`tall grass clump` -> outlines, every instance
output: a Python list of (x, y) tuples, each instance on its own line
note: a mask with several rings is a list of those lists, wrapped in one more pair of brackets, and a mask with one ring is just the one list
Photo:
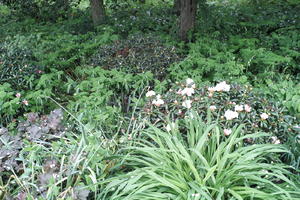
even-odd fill
[(244, 140), (251, 138), (265, 137), (265, 133), (242, 134), (242, 125), (236, 126), (228, 137), (225, 137), (218, 125), (214, 124), (206, 124), (198, 117), (186, 118), (182, 124), (176, 123), (172, 125), (168, 132), (152, 126), (142, 132), (144, 138), (140, 140), (125, 159), (125, 173), (108, 180), (108, 183), (101, 194), (98, 199), (131, 200), (144, 199), (159, 200), (163, 199), (182, 200), (195, 199), (199, 200), (268, 199), (277, 200), (290, 199), (296, 199), (300, 196), (300, 191), (292, 180), (293, 175), (289, 171), (289, 167), (277, 161), (276, 155), (287, 151), (281, 144), (263, 144), (245, 145)]

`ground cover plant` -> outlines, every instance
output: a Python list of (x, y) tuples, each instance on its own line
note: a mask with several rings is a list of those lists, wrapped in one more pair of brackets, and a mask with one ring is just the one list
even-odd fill
[(255, 199), (299, 199), (300, 184), (300, 67), (299, 53), (300, 41), (299, 0), (258, 1), (254, 0), (207, 0), (203, 1), (171, 0), (58, 0), (42, 0), (28, 1), (0, 0), (0, 199), (17, 199), (21, 200), (42, 199), (189, 199), (222, 199), (226, 200)]

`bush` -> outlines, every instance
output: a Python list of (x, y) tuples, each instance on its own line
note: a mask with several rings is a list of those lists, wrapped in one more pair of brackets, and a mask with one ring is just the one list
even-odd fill
[[(224, 134), (230, 134), (232, 127), (238, 124), (244, 124), (243, 133), (248, 134), (255, 132), (264, 132), (269, 134), (269, 137), (245, 140), (245, 143), (251, 144), (260, 143), (285, 143), (296, 156), (300, 148), (291, 148), (299, 146), (300, 128), (296, 118), (290, 115), (281, 103), (270, 101), (261, 93), (254, 92), (250, 86), (233, 85), (229, 85), (225, 82), (218, 83), (215, 87), (209, 87), (207, 86), (196, 88), (193, 80), (187, 78), (186, 82), (175, 84), (169, 91), (162, 95), (156, 94), (152, 91), (148, 91), (147, 100), (146, 104), (141, 110), (145, 118), (161, 127), (166, 124), (166, 120), (169, 116), (170, 120), (182, 119), (186, 117), (193, 117), (191, 110), (193, 110), (201, 116), (205, 122), (218, 121), (223, 128)], [(298, 168), (298, 165), (293, 166)]]
[(31, 50), (25, 46), (22, 41), (25, 38), (21, 37), (17, 37), (13, 40), (0, 43), (0, 83), (9, 83), (15, 89), (24, 89), (28, 88), (28, 82), (27, 82), (29, 78), (36, 78), (44, 72), (41, 67), (35, 65), (36, 59)]
[(151, 71), (159, 80), (163, 79), (166, 75), (166, 70), (172, 63), (177, 62), (181, 59), (179, 54), (177, 52), (175, 47), (169, 47), (164, 44), (158, 39), (151, 36), (135, 35), (130, 37), (126, 40), (121, 40), (117, 41), (112, 45), (106, 45), (101, 47), (96, 54), (93, 55), (90, 62), (94, 66), (100, 66), (106, 69), (121, 69), (129, 73), (137, 74), (138, 73), (143, 73), (147, 71)]
[[(69, 94), (73, 94), (68, 103), (68, 109), (74, 113), (78, 113), (83, 123), (89, 123), (91, 126), (106, 129), (106, 128), (115, 130), (119, 129), (120, 122), (124, 116), (132, 115), (130, 113), (134, 111), (135, 105), (143, 103), (138, 101), (142, 92), (150, 85), (157, 85), (161, 82), (153, 80), (153, 74), (148, 72), (143, 74), (137, 74), (135, 75), (126, 73), (122, 71), (118, 71), (115, 69), (111, 70), (107, 70), (100, 68), (94, 68), (86, 66), (85, 68), (79, 67), (74, 70), (74, 74), (81, 82), (76, 82), (70, 79), (67, 85)], [(126, 120), (124, 122), (126, 125)]]
[(259, 144), (251, 146), (243, 146), (243, 140), (247, 138), (259, 138), (267, 134), (255, 134), (243, 135), (241, 126), (233, 128), (232, 134), (227, 138), (223, 137), (222, 128), (202, 122), (196, 115), (194, 119), (189, 118), (185, 120), (183, 124), (175, 124), (169, 132), (150, 126), (149, 129), (142, 131), (141, 136), (145, 138), (137, 143), (135, 147), (129, 148), (130, 152), (124, 159), (124, 166), (127, 174), (121, 174), (106, 181), (108, 185), (102, 190), (101, 199), (203, 199), (208, 200), (217, 199), (221, 200), (234, 199), (276, 199), (280, 200), (285, 199), (297, 199), (299, 195), (299, 189), (291, 180), (294, 176), (288, 171), (289, 167), (273, 161), (270, 157), (276, 158), (276, 154), (287, 150), (280, 145), (264, 144)]
[(168, 69), (169, 73), (169, 78), (174, 81), (183, 80), (181, 79), (187, 76), (198, 80), (205, 81), (214, 81), (222, 79), (239, 80), (246, 83), (247, 79), (243, 72), (245, 68), (243, 64), (237, 61), (236, 56), (229, 48), (227, 44), (223, 41), (220, 41), (215, 38), (213, 39), (210, 37), (201, 36), (198, 40), (193, 43), (189, 43), (189, 50), (188, 54), (185, 59)]
[[(160, 119), (164, 119), (164, 116), (168, 116), (172, 119), (182, 118), (190, 116), (190, 110), (193, 109), (201, 116), (203, 116), (205, 121), (213, 120), (218, 120), (220, 124), (222, 124), (224, 128), (229, 129), (237, 124), (245, 124), (244, 133), (250, 133), (260, 131), (271, 133), (278, 137), (282, 142), (286, 141), (286, 136), (291, 134), (296, 135), (297, 131), (293, 129), (296, 125), (296, 118), (289, 115), (285, 108), (280, 103), (276, 103), (269, 100), (262, 94), (253, 91), (251, 86), (243, 86), (235, 84), (230, 85), (225, 82), (226, 81), (219, 83), (214, 87), (205, 86), (196, 88), (195, 82), (191, 79), (187, 79), (186, 82), (176, 83), (167, 93), (160, 95), (155, 95), (149, 96), (146, 105), (142, 110), (145, 111), (144, 116), (148, 118), (152, 123)], [(165, 101), (161, 104), (157, 104), (158, 99)], [(208, 119), (206, 116), (207, 110), (211, 113)]]
[[(171, 6), (163, 2), (159, 2), (159, 5), (154, 6), (145, 4), (141, 5), (134, 4), (130, 5), (126, 2), (123, 1), (119, 2), (114, 1), (113, 4), (119, 6), (119, 8), (115, 7), (110, 7), (113, 11), (113, 15), (110, 17), (108, 17), (107, 23), (114, 27), (115, 33), (125, 36), (139, 32), (142, 33), (154, 33), (152, 32), (161, 33), (166, 33), (169, 35), (175, 35), (177, 28), (177, 16), (172, 13), (173, 9)], [(108, 2), (108, 7), (110, 6)]]
[(15, 0), (1, 0), (0, 3), (1, 3), (15, 10), (17, 15), (22, 16), (22, 15), (29, 16), (39, 19), (44, 20), (55, 20), (59, 18), (66, 17), (67, 17), (70, 12), (73, 5), (77, 5), (80, 1), (80, 0), (30, 0), (24, 0), (20, 3), (19, 1)]

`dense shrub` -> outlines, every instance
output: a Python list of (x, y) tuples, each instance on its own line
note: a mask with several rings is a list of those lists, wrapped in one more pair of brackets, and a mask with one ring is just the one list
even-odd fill
[(45, 20), (55, 20), (62, 17), (66, 17), (71, 11), (72, 6), (77, 4), (81, 1), (79, 0), (28, 0), (24, 0), (20, 2), (16, 0), (1, 0), (0, 3), (4, 3), (3, 4), (8, 6), (16, 11), (15, 14), (17, 14), (20, 16), (24, 15), (26, 16), (30, 16), (38, 19)]
[(156, 32), (161, 33), (165, 33), (176, 36), (175, 35), (177, 28), (177, 16), (172, 13), (173, 9), (170, 5), (160, 1), (159, 5), (154, 6), (145, 4), (143, 5), (132, 4), (128, 6), (128, 3), (123, 1), (116, 4), (115, 1), (113, 4), (121, 7), (114, 7), (115, 11), (111, 17), (108, 17), (107, 23), (114, 27), (115, 33), (125, 36), (139, 32), (146, 33), (151, 33)]
[(22, 118), (24, 113), (29, 112), (34, 112), (45, 113), (49, 112), (57, 106), (51, 101), (50, 101), (49, 97), (54, 97), (55, 95), (58, 100), (60, 98), (56, 96), (57, 92), (64, 87), (61, 85), (62, 81), (62, 76), (63, 72), (61, 71), (52, 70), (52, 72), (47, 74), (43, 74), (37, 79), (32, 77), (28, 79), (28, 84), (30, 87), (30, 89), (17, 89), (13, 87), (8, 83), (0, 84), (0, 125), (7, 125), (11, 123), (18, 118)]
[(92, 126), (101, 127), (101, 129), (112, 128), (116, 130), (119, 129), (119, 123), (122, 119), (124, 115), (130, 115), (134, 108), (139, 102), (141, 93), (150, 85), (157, 85), (161, 82), (153, 80), (153, 74), (147, 72), (143, 74), (129, 74), (115, 69), (111, 70), (106, 70), (99, 67), (94, 68), (87, 65), (85, 68), (79, 67), (75, 69), (74, 74), (81, 81), (77, 82), (70, 80), (67, 84), (69, 94), (73, 94), (67, 106), (72, 112), (80, 114), (80, 118), (84, 123), (88, 123)]
[(36, 59), (31, 50), (23, 44), (22, 40), (25, 39), (22, 37), (17, 37), (13, 40), (0, 43), (0, 83), (9, 83), (15, 89), (21, 89), (28, 88), (28, 82), (27, 82), (29, 78), (36, 78), (43, 73), (42, 68), (36, 65), (35, 66)]
[(202, 87), (196, 88), (195, 84), (192, 79), (187, 79), (186, 82), (177, 84), (164, 94), (156, 95), (154, 91), (148, 91), (147, 95), (148, 100), (143, 109), (144, 117), (153, 123), (157, 123), (160, 127), (167, 123), (164, 119), (168, 117), (173, 121), (177, 119), (182, 119), (186, 117), (193, 117), (192, 109), (199, 114), (205, 122), (218, 121), (222, 127), (224, 134), (229, 135), (231, 132), (231, 128), (238, 124), (245, 124), (243, 130), (246, 135), (255, 132), (264, 132), (269, 133), (269, 137), (245, 140), (245, 142), (249, 144), (269, 142), (274, 143), (285, 143), (290, 148), (291, 152), (297, 153), (300, 147), (299, 143), (300, 129), (299, 121), (288, 113), (282, 104), (273, 102), (269, 100), (263, 95), (252, 91), (251, 86), (229, 85), (224, 82), (219, 83), (214, 87)]
[(214, 81), (227, 78), (230, 79), (235, 79), (239, 78), (243, 82), (247, 81), (247, 77), (243, 76), (243, 72), (245, 68), (243, 64), (237, 61), (236, 56), (233, 52), (229, 49), (227, 44), (221, 41), (216, 38), (212, 40), (211, 37), (200, 36), (198, 40), (193, 43), (189, 43), (189, 51), (187, 56), (182, 61), (168, 69), (169, 73), (168, 76), (171, 80), (175, 81), (180, 80), (186, 76), (194, 78), (200, 81)]
[[(187, 79), (186, 82), (175, 84), (167, 93), (148, 96), (148, 100), (144, 110), (147, 117), (153, 122), (165, 116), (170, 116), (171, 119), (183, 118), (190, 115), (190, 110), (192, 109), (205, 118), (208, 110), (212, 113), (208, 116), (213, 120), (218, 120), (225, 128), (229, 129), (238, 123), (245, 123), (245, 132), (250, 133), (260, 131), (272, 133), (284, 141), (287, 135), (296, 134), (294, 128), (296, 125), (296, 118), (288, 115), (287, 111), (285, 109), (281, 104), (270, 101), (263, 95), (252, 91), (251, 86), (232, 85), (228, 85), (225, 81), (217, 84), (215, 87), (209, 87), (207, 86), (196, 88), (192, 79)], [(164, 101), (161, 104), (157, 103), (158, 98)], [(233, 114), (232, 118), (229, 114)]]
[(269, 80), (266, 81), (267, 85), (265, 86), (261, 85), (262, 88), (259, 90), (262, 90), (266, 96), (275, 100), (275, 101), (279, 101), (288, 109), (289, 113), (290, 113), (294, 115), (300, 120), (300, 82), (298, 83), (297, 84), (297, 79), (295, 80), (284, 80), (284, 79), (279, 82), (275, 83)]
[(100, 66), (106, 69), (121, 69), (127, 72), (135, 74), (139, 73), (143, 73), (147, 71), (151, 71), (158, 79), (163, 79), (166, 75), (166, 70), (172, 63), (177, 62), (181, 59), (175, 47), (165, 45), (162, 41), (152, 36), (135, 35), (130, 37), (126, 40), (121, 40), (115, 41), (115, 43), (111, 45), (106, 45), (101, 47), (96, 54), (92, 56), (91, 60), (91, 64), (95, 66)]
[(264, 144), (249, 146), (244, 146), (242, 142), (245, 138), (255, 139), (263, 136), (266, 134), (254, 134), (244, 135), (241, 130), (241, 126), (234, 128), (231, 135), (227, 138), (223, 137), (222, 129), (215, 125), (211, 125), (203, 122), (195, 115), (194, 119), (189, 118), (182, 124), (176, 124), (169, 132), (156, 128), (152, 126), (148, 129), (141, 132), (141, 134), (146, 140), (141, 140), (134, 147), (130, 148), (131, 152), (124, 159), (124, 166), (127, 172), (107, 180), (107, 185), (101, 194), (101, 199), (128, 199), (132, 200), (145, 199), (176, 199), (180, 200), (193, 199), (217, 200), (238, 199), (277, 199), (296, 200), (299, 196), (299, 189), (291, 180), (297, 181), (289, 171), (289, 167), (273, 161), (279, 152), (286, 152), (286, 149), (279, 145)]

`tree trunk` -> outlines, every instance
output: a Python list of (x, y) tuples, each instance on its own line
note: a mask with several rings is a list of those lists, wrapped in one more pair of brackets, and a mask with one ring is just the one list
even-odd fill
[(105, 18), (105, 11), (104, 7), (103, 0), (90, 0), (91, 10), (92, 17), (94, 25), (95, 26), (97, 26), (104, 22)]
[(187, 41), (188, 31), (194, 28), (195, 24), (196, 16), (197, 4), (197, 0), (181, 0), (180, 20), (180, 25), (179, 36), (181, 40)]
[(181, 7), (180, 4), (181, 6), (181, 0), (174, 0), (173, 8), (174, 12), (176, 15), (180, 15), (180, 11)]

